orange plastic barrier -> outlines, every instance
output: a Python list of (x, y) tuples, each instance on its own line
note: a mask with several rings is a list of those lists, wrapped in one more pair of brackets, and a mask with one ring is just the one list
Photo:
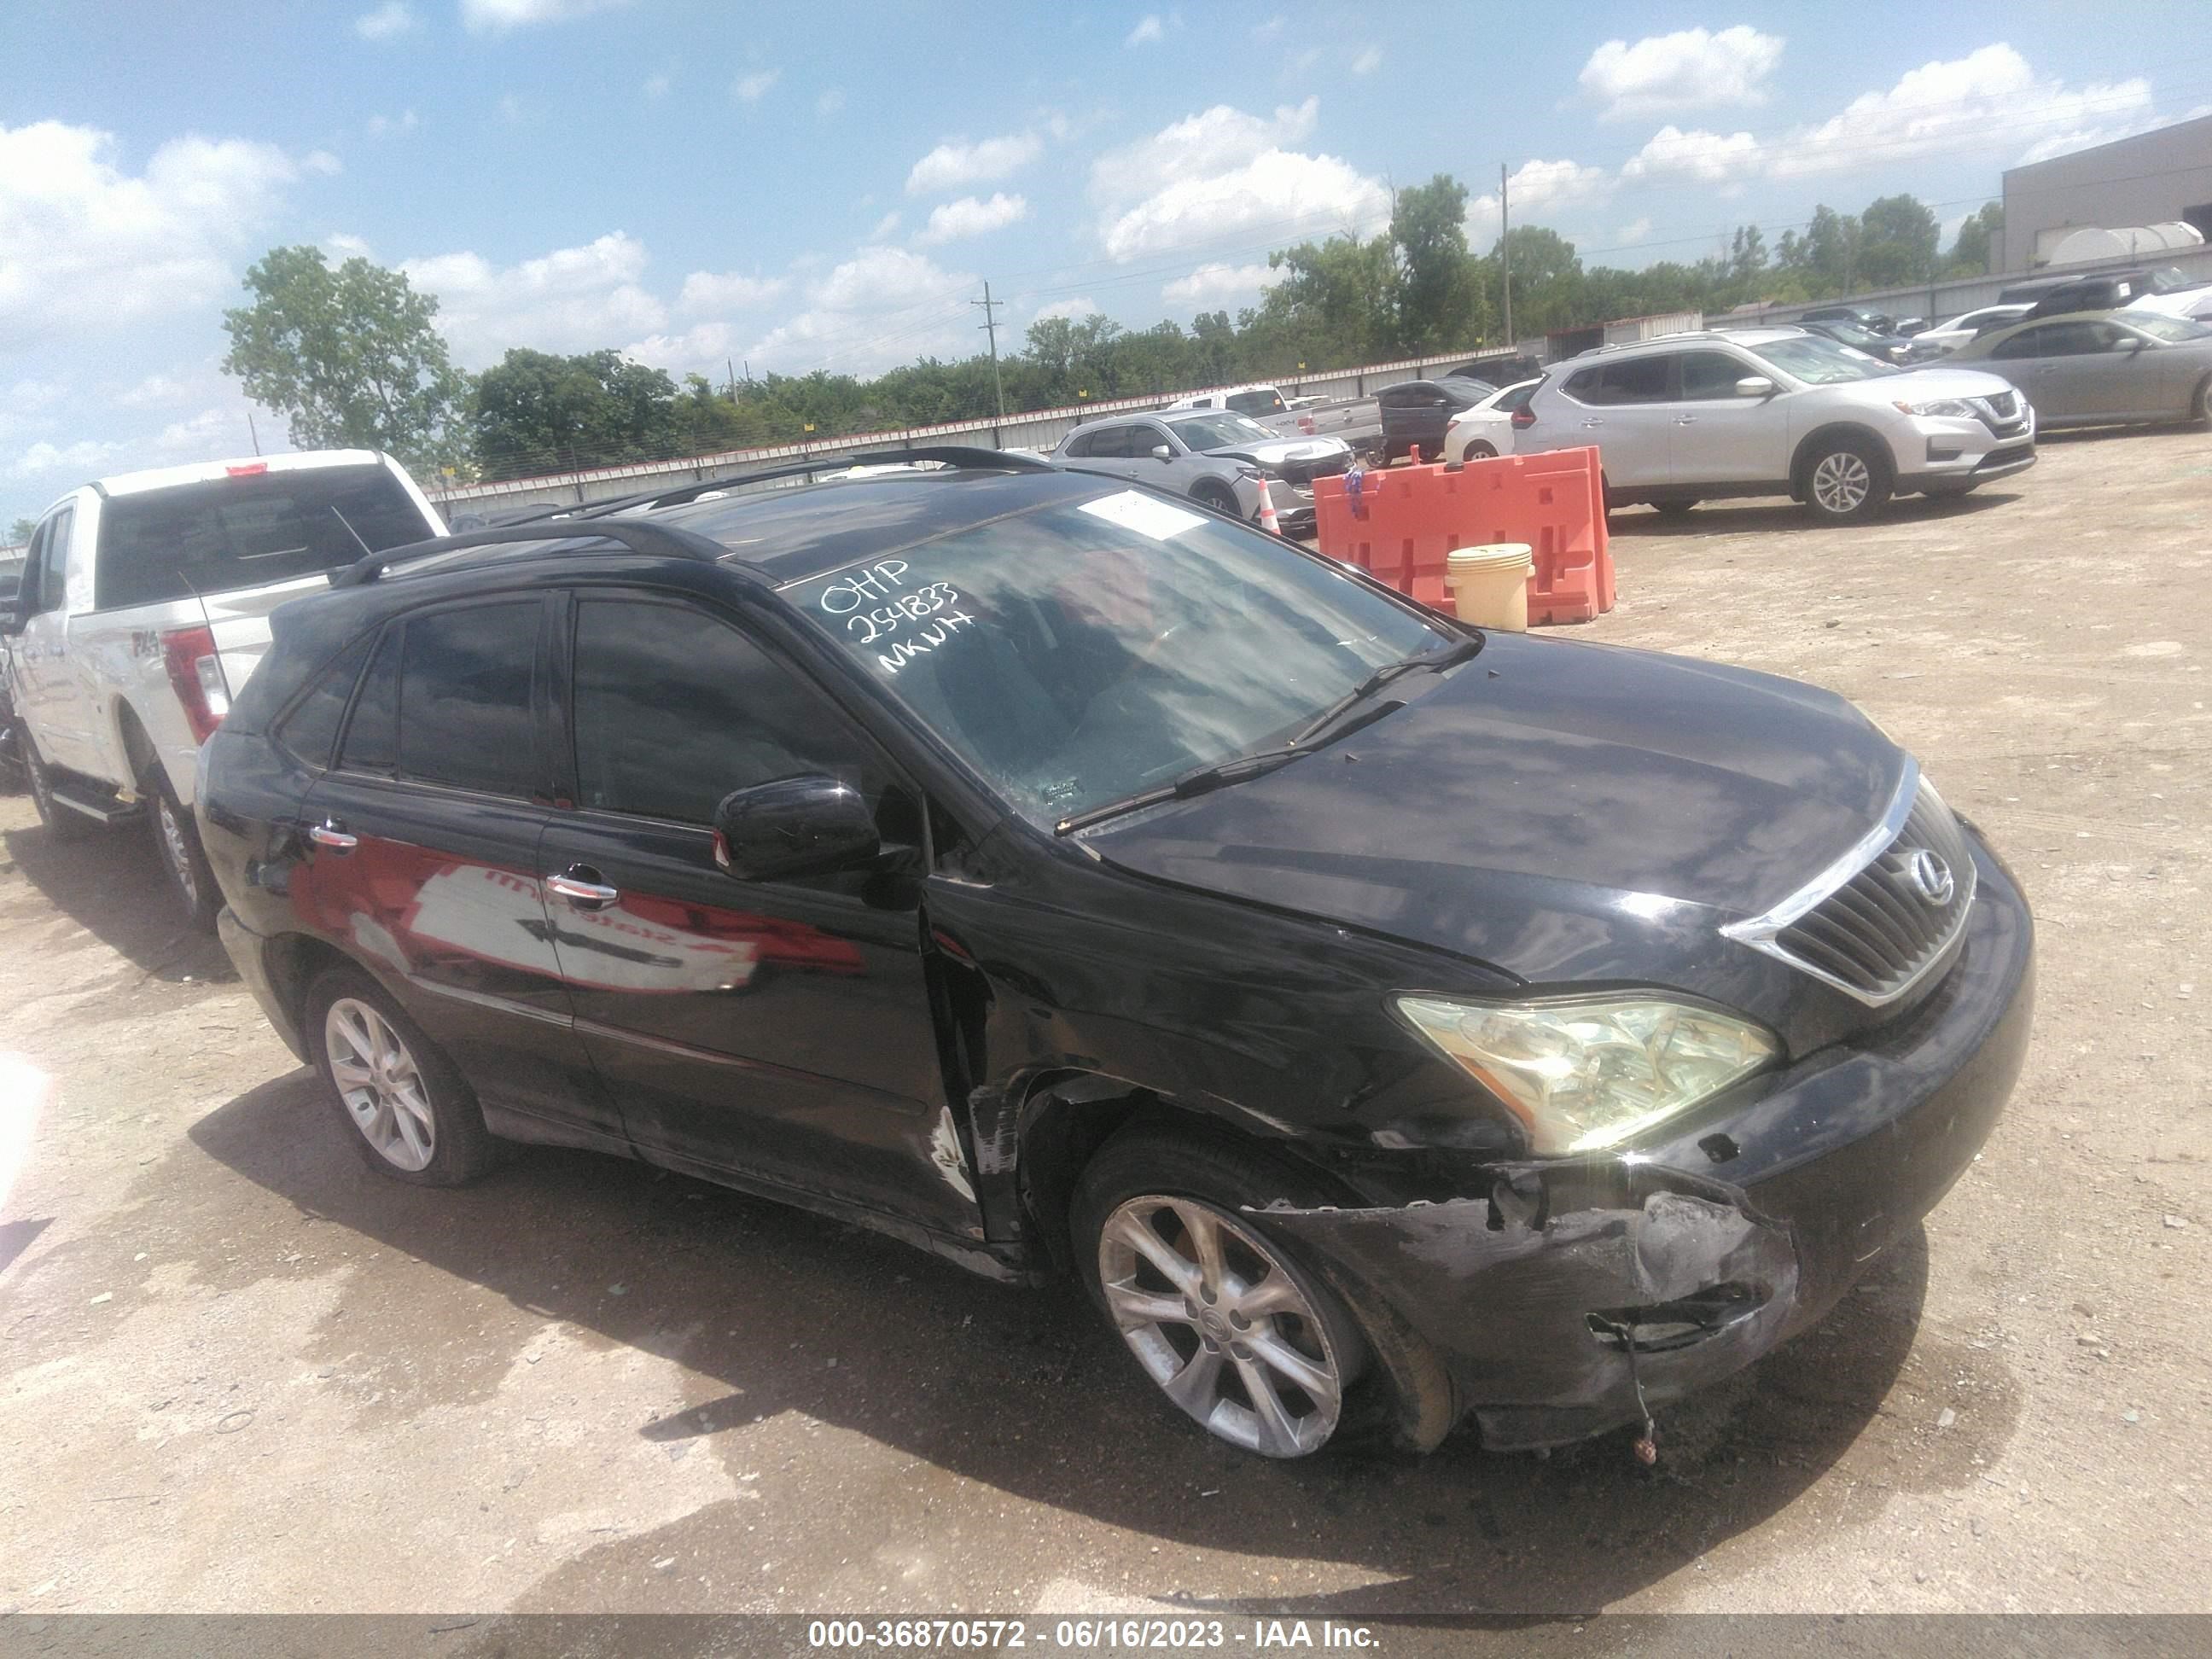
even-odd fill
[(1363, 568), (1425, 604), (1449, 611), (1452, 605), (1445, 583), (1446, 557), (1455, 548), (1515, 541), (1530, 545), (1534, 568), (1528, 587), (1531, 624), (1585, 621), (1613, 608), (1617, 590), (1607, 538), (1598, 453), (1593, 447), (1472, 461), (1456, 471), (1437, 465), (1375, 470), (1364, 475), (1364, 518), (1353, 518), (1342, 476), (1316, 479), (1316, 536), (1322, 551)]

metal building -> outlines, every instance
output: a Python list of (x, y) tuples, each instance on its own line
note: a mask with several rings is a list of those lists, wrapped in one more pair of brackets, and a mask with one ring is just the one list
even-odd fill
[(2086, 227), (2137, 227), (2178, 220), (2193, 225), (2212, 240), (2212, 114), (2004, 172), (2002, 181), (2004, 225), (1994, 252), (1996, 272), (2027, 270), (2048, 261), (2052, 249), (2070, 232)]

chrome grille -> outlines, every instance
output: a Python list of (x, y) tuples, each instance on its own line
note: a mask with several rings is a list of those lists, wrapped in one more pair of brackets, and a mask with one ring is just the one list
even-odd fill
[(1989, 396), (1972, 398), (1967, 401), (1978, 410), (1984, 424), (1998, 436), (2009, 436), (2025, 429), (2026, 423), (2020, 395), (2015, 392), (2007, 392)]
[(1975, 895), (1976, 870), (1964, 831), (1936, 791), (1910, 764), (1892, 806), (1875, 831), (1822, 877), (1763, 915), (1723, 931), (1871, 1006), (1881, 1006), (1904, 995), (1946, 958), (1962, 931)]

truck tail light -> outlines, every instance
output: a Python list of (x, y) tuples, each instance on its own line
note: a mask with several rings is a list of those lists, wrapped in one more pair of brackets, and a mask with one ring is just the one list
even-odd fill
[(210, 628), (204, 626), (163, 631), (161, 637), (167, 676), (184, 710), (196, 743), (204, 744), (227, 715), (230, 704), (229, 691)]
[(1310, 415), (1300, 415), (1297, 419), (1298, 429), (1306, 435), (1313, 435), (1316, 429), (1316, 423), (1314, 416)]
[(1531, 407), (1527, 403), (1511, 411), (1510, 424), (1516, 430), (1528, 428), (1536, 424), (1536, 417)]

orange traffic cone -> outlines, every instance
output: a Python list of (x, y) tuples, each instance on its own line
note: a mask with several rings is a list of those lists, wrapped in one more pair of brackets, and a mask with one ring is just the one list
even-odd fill
[(1261, 499), (1257, 517), (1259, 526), (1268, 533), (1279, 536), (1281, 532), (1278, 516), (1272, 504), (1270, 482), (1264, 477), (1261, 481)]

